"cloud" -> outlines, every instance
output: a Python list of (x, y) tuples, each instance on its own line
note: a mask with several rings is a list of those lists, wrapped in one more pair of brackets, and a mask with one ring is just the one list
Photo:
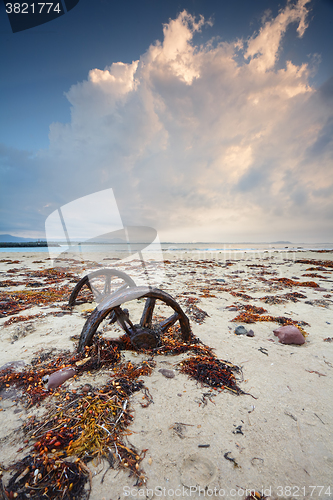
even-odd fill
[(301, 38), (307, 28), (306, 19), (308, 12), (306, 6), (310, 0), (299, 0), (295, 5), (288, 3), (286, 7), (280, 11), (276, 18), (270, 21), (266, 21), (264, 25), (260, 30), (259, 34), (255, 34), (250, 38), (245, 55), (246, 58), (251, 58), (250, 64), (254, 66), (258, 72), (264, 72), (268, 69), (273, 68), (277, 60), (282, 37), (291, 23), (298, 22), (297, 33)]
[(91, 69), (87, 80), (72, 86), (66, 95), (71, 105), (71, 122), (66, 124), (55, 123), (50, 126), (50, 148), (37, 153), (34, 160), (38, 174), (38, 188), (44, 192), (36, 197), (45, 216), (59, 205), (109, 187), (113, 188), (124, 224), (149, 225), (157, 229), (162, 240), (208, 240), (215, 241), (261, 239), (323, 240), (331, 230), (332, 200), (331, 191), (325, 188), (333, 185), (331, 129), (332, 125), (332, 110), (331, 85), (316, 90), (308, 83), (312, 68), (306, 63), (297, 66), (289, 60), (282, 68), (276, 68), (286, 29), (296, 22), (298, 35), (303, 36), (307, 26), (308, 1), (299, 0), (294, 4), (288, 3), (274, 19), (265, 19), (262, 28), (249, 39), (227, 42), (212, 40), (204, 45), (196, 45), (193, 40), (196, 33), (209, 27), (203, 18), (196, 19), (185, 11), (163, 27), (164, 40), (151, 45), (138, 61), (127, 64), (118, 61), (103, 70)]

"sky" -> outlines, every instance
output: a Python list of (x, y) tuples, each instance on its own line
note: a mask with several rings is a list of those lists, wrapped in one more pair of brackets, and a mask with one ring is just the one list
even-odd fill
[[(287, 240), (294, 242), (333, 242), (333, 0), (298, 0), (278, 2), (274, 0), (232, 0), (137, 1), (80, 0), (77, 6), (55, 21), (13, 34), (4, 7), (0, 2), (1, 75), (0, 80), (0, 233), (45, 239), (45, 220), (60, 207), (107, 189), (113, 191), (123, 226), (148, 226), (156, 229), (161, 241), (260, 242)], [(83, 210), (77, 222), (83, 227), (91, 222)]]

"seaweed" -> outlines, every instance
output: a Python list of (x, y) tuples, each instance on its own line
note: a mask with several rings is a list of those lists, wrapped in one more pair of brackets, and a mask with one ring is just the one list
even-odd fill
[(254, 298), (242, 292), (235, 292), (231, 291), (230, 294), (237, 297), (241, 297), (242, 299), (249, 300), (253, 299)]
[(221, 361), (214, 356), (196, 356), (192, 356), (188, 358), (180, 363), (181, 368), (180, 371), (187, 374), (187, 375), (203, 384), (214, 388), (225, 389), (237, 394), (247, 394), (237, 386), (236, 379), (234, 373), (240, 373), (242, 369), (226, 361)]
[(46, 457), (41, 458), (29, 455), (9, 468), (16, 472), (11, 478), (5, 490), (7, 497), (21, 499), (31, 498), (35, 500), (42, 500), (46, 498), (50, 498), (68, 500), (83, 500), (89, 497), (90, 491), (85, 489), (85, 485), (88, 481), (89, 475), (88, 471), (84, 464), (78, 459), (73, 463), (57, 457)]
[(32, 367), (28, 367), (21, 372), (15, 372), (9, 368), (0, 371), (0, 390), (8, 387), (14, 385), (19, 388), (23, 389), (27, 407), (38, 404), (50, 394), (45, 388), (43, 380), (46, 375), (49, 375), (55, 371), (67, 367), (75, 367), (79, 374), (85, 371), (95, 370), (105, 365), (115, 364), (120, 358), (118, 347), (114, 342), (103, 339), (97, 339), (97, 342), (91, 347), (86, 349), (85, 355), (81, 354), (73, 354), (69, 352), (64, 352), (54, 359), (45, 361), (40, 357), (32, 361)]
[(290, 287), (296, 286), (307, 287), (317, 288), (320, 286), (315, 282), (311, 281), (301, 282), (297, 281), (287, 278), (273, 278), (272, 281), (280, 283), (285, 286)]
[(314, 266), (319, 266), (324, 267), (333, 268), (333, 261), (329, 260), (325, 260), (307, 259), (299, 259), (295, 261), (296, 263), (307, 264)]
[(203, 323), (206, 317), (209, 317), (208, 313), (203, 310), (195, 305), (196, 304), (191, 304), (185, 311), (186, 314), (194, 321), (199, 324)]
[(125, 444), (123, 437), (129, 434), (127, 428), (133, 419), (129, 402), (129, 398), (134, 392), (146, 389), (144, 397), (150, 396), (140, 377), (151, 373), (155, 365), (154, 361), (143, 361), (141, 365), (135, 365), (130, 362), (118, 364), (108, 383), (102, 387), (88, 392), (82, 388), (81, 392), (60, 390), (52, 395), (57, 399), (51, 410), (40, 420), (33, 416), (22, 428), (28, 438), (24, 441), (29, 444), (34, 441), (30, 455), (6, 469), (15, 471), (6, 488), (6, 493), (9, 498), (26, 498), (27, 494), (34, 499), (51, 498), (55, 499), (62, 498), (70, 500), (88, 498), (90, 492), (84, 488), (90, 474), (86, 462), (106, 458), (111, 466), (117, 465), (136, 477), (137, 485), (141, 485), (146, 476), (139, 466), (145, 455), (146, 449), (139, 452), (132, 446)]
[(8, 320), (4, 322), (3, 326), (5, 327), (20, 322), (28, 321), (41, 317), (42, 315), (43, 314), (39, 313), (38, 314), (26, 316), (22, 316), (12, 317)]
[(68, 294), (70, 293), (70, 289), (68, 285), (64, 285), (60, 287), (50, 287), (37, 290), (30, 290), (10, 291), (6, 293), (0, 292), (0, 317), (3, 317), (15, 314), (21, 311), (37, 305), (48, 305), (57, 302), (67, 301)]

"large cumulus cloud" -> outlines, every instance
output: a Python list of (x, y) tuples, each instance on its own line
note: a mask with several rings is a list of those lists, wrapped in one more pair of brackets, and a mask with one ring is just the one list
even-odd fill
[(108, 187), (114, 189), (124, 223), (154, 226), (163, 240), (266, 240), (280, 238), (296, 240), (323, 240), (329, 231), (333, 213), (332, 196), (333, 185), (332, 110), (331, 88), (313, 89), (309, 82), (312, 69), (306, 62), (298, 66), (288, 60), (283, 68), (277, 66), (285, 32), (291, 24), (296, 28), (295, 36), (303, 36), (307, 26), (307, 0), (299, 0), (295, 5), (290, 3), (274, 18), (265, 20), (261, 29), (248, 40), (236, 40), (231, 43), (213, 40), (203, 45), (194, 44), (195, 34), (207, 24), (203, 18), (195, 19), (185, 10), (163, 27), (164, 41), (153, 43), (140, 59), (129, 64), (117, 62), (104, 69), (91, 69), (87, 80), (72, 86), (66, 94), (71, 106), (71, 122), (66, 124), (55, 123), (50, 126), (50, 148), (46, 151), (40, 151), (32, 161), (39, 165), (38, 198), (41, 212), (46, 215), (60, 204)]

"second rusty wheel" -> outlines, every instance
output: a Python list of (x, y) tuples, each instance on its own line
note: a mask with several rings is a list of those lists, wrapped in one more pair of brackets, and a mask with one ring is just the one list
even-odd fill
[(100, 302), (111, 294), (117, 291), (122, 291), (130, 287), (136, 287), (135, 283), (130, 276), (123, 272), (115, 269), (101, 268), (86, 275), (77, 283), (69, 298), (68, 306), (72, 307), (76, 304), (78, 296), (82, 288), (87, 287), (94, 295), (95, 301)]

